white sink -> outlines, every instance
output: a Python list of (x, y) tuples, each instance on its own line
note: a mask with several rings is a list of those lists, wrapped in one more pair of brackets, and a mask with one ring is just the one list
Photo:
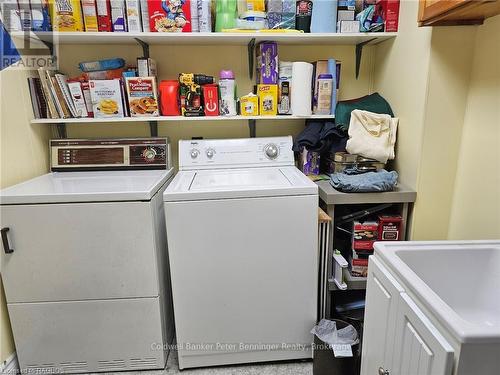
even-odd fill
[(375, 252), (408, 287), (450, 332), (461, 342), (500, 343), (500, 241), (468, 241), (456, 242), (379, 242), (375, 244)]

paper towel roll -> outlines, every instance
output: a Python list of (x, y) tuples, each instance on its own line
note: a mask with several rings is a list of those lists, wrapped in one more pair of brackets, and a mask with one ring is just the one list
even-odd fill
[(313, 6), (311, 20), (311, 25), (310, 27), (311, 33), (335, 33), (337, 24), (337, 0), (313, 0)]
[(312, 96), (312, 85), (313, 65), (306, 62), (293, 62), (292, 67), (291, 101), (291, 112), (293, 115), (308, 116), (312, 114), (311, 106)]

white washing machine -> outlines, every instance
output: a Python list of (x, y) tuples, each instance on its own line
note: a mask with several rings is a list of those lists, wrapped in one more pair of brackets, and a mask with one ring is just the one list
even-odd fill
[(71, 373), (164, 368), (173, 334), (173, 323), (162, 193), (174, 174), (168, 164), (168, 145), (166, 139), (115, 139), (111, 140), (51, 140), (53, 172), (0, 191), (1, 232), (2, 236), (1, 270), (19, 363), (22, 372), (57, 373), (66, 372)]
[(318, 197), (317, 186), (295, 167), (291, 137), (179, 141), (179, 172), (164, 193), (166, 220), (179, 360), (179, 368), (183, 368), (242, 363), (311, 358), (311, 330), (315, 323), (317, 303), (317, 217)]

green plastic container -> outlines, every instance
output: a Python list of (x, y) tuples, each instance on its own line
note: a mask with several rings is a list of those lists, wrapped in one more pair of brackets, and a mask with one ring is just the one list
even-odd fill
[(216, 16), (215, 31), (220, 32), (224, 29), (230, 29), (235, 28), (237, 15), (237, 0), (216, 0)]

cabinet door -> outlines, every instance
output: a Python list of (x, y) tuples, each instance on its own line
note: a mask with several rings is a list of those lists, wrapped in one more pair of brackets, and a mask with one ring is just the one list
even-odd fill
[(420, 0), (419, 5), (419, 20), (420, 22), (428, 20), (435, 17), (440, 16), (452, 10), (462, 6), (466, 5), (472, 1), (468, 0)]
[(387, 369), (391, 375), (451, 375), (453, 363), (453, 350), (451, 346), (413, 301), (406, 293), (402, 293), (399, 298), (394, 354), (394, 361), (392, 367)]
[(361, 375), (372, 375), (377, 374), (380, 367), (389, 368), (392, 360), (392, 355), (394, 348), (394, 338), (397, 309), (399, 295), (403, 290), (402, 288), (379, 261), (374, 256), (370, 256), (369, 263), (366, 300), (366, 310), (363, 339)]
[(10, 205), (0, 207), (2, 226), (11, 228), (8, 233), (10, 245), (15, 251), (8, 254), (1, 250), (1, 271), (8, 303), (25, 302), (59, 301), (158, 296), (158, 280), (153, 238), (153, 222), (150, 202), (102, 202), (94, 203), (60, 204)]

